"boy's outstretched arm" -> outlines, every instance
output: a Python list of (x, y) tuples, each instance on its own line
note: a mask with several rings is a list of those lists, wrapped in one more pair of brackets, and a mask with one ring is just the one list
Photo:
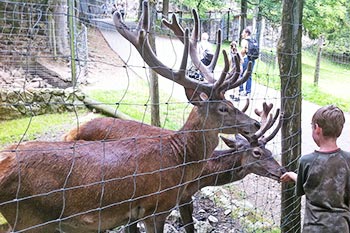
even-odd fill
[(295, 182), (297, 178), (297, 174), (293, 172), (287, 172), (283, 174), (280, 178), (281, 182), (286, 182), (293, 181)]

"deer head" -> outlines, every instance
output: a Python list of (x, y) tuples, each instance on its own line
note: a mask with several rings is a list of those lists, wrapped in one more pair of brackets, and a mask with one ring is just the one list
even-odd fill
[[(244, 168), (244, 174), (254, 173), (261, 176), (265, 176), (279, 181), (281, 175), (287, 171), (279, 165), (274, 159), (270, 150), (266, 149), (266, 144), (275, 137), (282, 125), (283, 113), (280, 113), (280, 109), (277, 109), (274, 117), (270, 112), (273, 106), (272, 104), (267, 105), (264, 101), (263, 106), (263, 110), (254, 109), (256, 114), (261, 117), (262, 127), (251, 137), (243, 137), (237, 134), (234, 141), (227, 138), (221, 137), (221, 138), (226, 144), (228, 146), (238, 151), (243, 151), (247, 152), (252, 156), (243, 156), (242, 159), (241, 164), (245, 164), (246, 168)], [(275, 123), (279, 117), (279, 121), (275, 129), (267, 136), (263, 136)], [(275, 169), (278, 167), (280, 169)]]
[[(176, 36), (184, 45), (183, 55), (180, 67), (177, 71), (165, 66), (157, 57), (149, 44), (147, 34), (149, 30), (148, 3), (144, 0), (143, 7), (143, 13), (136, 31), (131, 31), (122, 21), (122, 17), (118, 12), (114, 13), (113, 18), (117, 31), (125, 38), (133, 44), (149, 67), (162, 76), (183, 86), (189, 102), (195, 106), (189, 117), (191, 127), (195, 124), (199, 124), (201, 129), (212, 130), (216, 130), (223, 129), (224, 133), (240, 133), (248, 137), (253, 135), (259, 128), (260, 124), (234, 107), (232, 103), (225, 99), (224, 95), (226, 91), (236, 87), (245, 82), (251, 72), (251, 64), (249, 64), (247, 71), (241, 78), (238, 64), (237, 69), (229, 72), (229, 60), (226, 51), (223, 51), (225, 66), (220, 76), (216, 81), (213, 71), (218, 58), (220, 47), (220, 43), (216, 50), (214, 57), (210, 65), (206, 66), (200, 62), (197, 54), (198, 26), (199, 21), (197, 12), (193, 10), (194, 22), (194, 26), (190, 40), (189, 30), (181, 27), (174, 15), (171, 22), (163, 20), (164, 25), (173, 31)], [(205, 79), (203, 82), (190, 78), (186, 76), (186, 68), (189, 53), (193, 62), (201, 72)], [(219, 30), (218, 37), (218, 41), (221, 42), (221, 34)], [(190, 128), (185, 124), (183, 131)], [(234, 61), (239, 63), (238, 58)]]

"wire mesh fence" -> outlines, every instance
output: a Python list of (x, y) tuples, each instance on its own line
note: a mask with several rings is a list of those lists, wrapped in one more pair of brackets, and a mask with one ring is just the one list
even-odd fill
[[(144, 44), (139, 44), (139, 51), (117, 32), (111, 13), (118, 7), (111, 1), (8, 1), (0, 0), (1, 41), (0, 46), (0, 81), (1, 89), (0, 116), (2, 127), (7, 130), (13, 125), (13, 129), (2, 138), (0, 160), (0, 221), (5, 231), (9, 227), (15, 232), (119, 232), (125, 230), (154, 232), (164, 228), (166, 232), (190, 232), (194, 228), (199, 232), (279, 232), (281, 225), (281, 184), (277, 181), (281, 173), (282, 140), (280, 133), (273, 135), (279, 119), (264, 135), (272, 135), (271, 140), (264, 141), (262, 135), (251, 141), (236, 135), (241, 134), (248, 138), (257, 131), (257, 123), (262, 119), (254, 113), (254, 109), (262, 109), (264, 102), (273, 103), (272, 114), (281, 106), (281, 93), (273, 89), (279, 76), (275, 48), (280, 31), (267, 26), (265, 31), (264, 50), (254, 66), (252, 92), (247, 96), (240, 96), (240, 101), (234, 102), (229, 95), (239, 95), (233, 88), (226, 91), (224, 101), (214, 94), (196, 95), (193, 86), (188, 87), (188, 80), (184, 85), (186, 90), (176, 82), (177, 75), (181, 76), (181, 66), (186, 43), (182, 41), (170, 31), (159, 25), (155, 30), (157, 58), (161, 62), (151, 68), (168, 68), (168, 79), (159, 76), (161, 127), (149, 126), (152, 104), (150, 93), (150, 69), (147, 62), (153, 62)], [(217, 13), (224, 20), (201, 21), (201, 28), (207, 27), (212, 38), (219, 27), (224, 33), (223, 38), (235, 39), (239, 37), (237, 18), (228, 16), (230, 11)], [(123, 17), (132, 34), (138, 29), (134, 20), (139, 12), (138, 4), (129, 2), (127, 12)], [(212, 75), (217, 81), (225, 72), (222, 54)], [(193, 28), (193, 15), (182, 18), (178, 15), (180, 24)], [(123, 119), (101, 117), (98, 110)], [(204, 92), (208, 89), (196, 80), (197, 87)], [(265, 81), (264, 86), (253, 80), (260, 77)], [(301, 230), (299, 221), (291, 232)], [(250, 104), (244, 113), (240, 112), (245, 106), (248, 99)], [(219, 133), (226, 138), (218, 140)], [(293, 121), (298, 113), (287, 120)], [(212, 39), (214, 48), (218, 42)], [(190, 93), (198, 99), (189, 98)], [(300, 141), (294, 146), (300, 146)]]

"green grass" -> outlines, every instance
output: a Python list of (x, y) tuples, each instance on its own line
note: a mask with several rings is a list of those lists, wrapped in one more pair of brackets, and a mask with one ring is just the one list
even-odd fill
[[(68, 130), (62, 127), (66, 125), (73, 125), (76, 121), (76, 117), (75, 113), (71, 113), (53, 114), (40, 115), (33, 117), (26, 117), (24, 118), (5, 121), (0, 121), (0, 149), (11, 143), (23, 141), (34, 140), (38, 137), (43, 134), (54, 134), (60, 130)], [(79, 111), (78, 114), (87, 114), (83, 111)]]
[[(53, 114), (41, 115), (33, 117), (28, 117), (6, 121), (0, 121), (0, 149), (10, 144), (25, 141), (33, 140), (37, 139), (40, 135), (47, 134), (54, 136), (60, 131), (66, 132), (77, 125), (77, 121), (82, 122), (80, 118), (88, 113), (80, 110), (77, 114), (79, 118), (73, 113)], [(88, 93), (90, 97), (106, 105), (114, 106), (119, 110), (135, 119), (149, 124), (151, 123), (150, 112), (151, 107), (147, 84), (144, 80), (138, 79), (127, 91), (123, 90), (94, 90)], [(160, 90), (160, 106), (161, 126), (168, 129), (177, 130), (181, 128), (193, 106), (183, 102), (178, 102), (164, 90)], [(95, 115), (96, 118), (101, 115)], [(67, 124), (69, 128), (67, 130)]]
[[(87, 94), (92, 98), (107, 105), (115, 106), (117, 110), (122, 112), (137, 120), (150, 124), (151, 122), (151, 102), (146, 81), (138, 80), (138, 83), (134, 83), (127, 91), (123, 90), (94, 90), (88, 93)], [(179, 102), (173, 97), (168, 94), (167, 90), (160, 90), (160, 115), (161, 127), (173, 130), (177, 130), (181, 128), (187, 118), (188, 115), (192, 108), (192, 105), (184, 102)]]
[(3, 217), (1, 213), (0, 214), (0, 226), (7, 223), (6, 219)]

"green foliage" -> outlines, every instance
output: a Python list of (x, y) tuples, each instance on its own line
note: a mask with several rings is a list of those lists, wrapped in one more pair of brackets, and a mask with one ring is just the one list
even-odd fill
[(304, 2), (303, 24), (309, 35), (313, 39), (318, 38), (321, 34), (325, 35), (327, 39), (331, 40), (336, 38), (338, 33), (344, 29), (344, 27), (350, 28), (346, 23), (349, 16), (347, 15), (346, 0), (340, 0), (336, 1), (332, 0), (309, 0)]
[(179, 1), (171, 1), (174, 3), (181, 6), (183, 6), (188, 9), (186, 10), (196, 9), (201, 19), (204, 19), (208, 17), (206, 13), (206, 12), (211, 11), (221, 10), (224, 5), (225, 5), (224, 1), (208, 0), (181, 0)]
[(260, 15), (268, 20), (270, 24), (277, 26), (280, 24), (281, 19), (281, 15), (282, 1), (272, 0), (259, 0), (257, 4), (258, 4), (259, 8), (259, 13)]

